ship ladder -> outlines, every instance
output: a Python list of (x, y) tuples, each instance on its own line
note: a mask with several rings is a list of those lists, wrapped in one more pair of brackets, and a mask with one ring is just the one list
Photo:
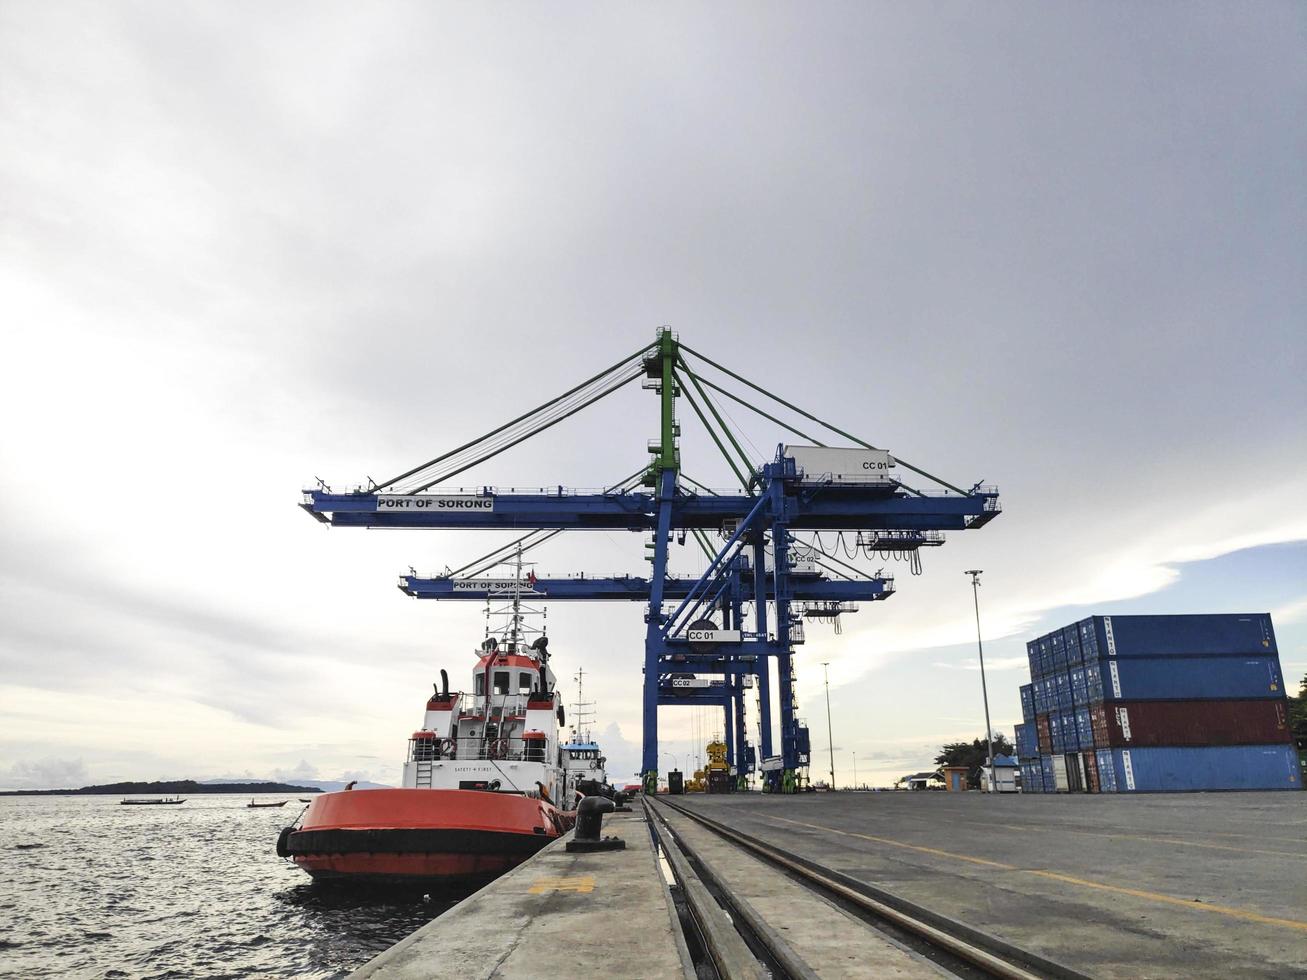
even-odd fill
[(433, 777), (433, 763), (429, 761), (421, 761), (416, 764), (415, 784), (417, 788), (431, 788)]

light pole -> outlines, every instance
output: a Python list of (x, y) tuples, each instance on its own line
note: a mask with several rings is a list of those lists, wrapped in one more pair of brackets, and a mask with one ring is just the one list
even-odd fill
[(853, 789), (857, 791), (858, 785), (857, 781), (856, 762), (856, 751), (852, 751), (853, 771)]
[(829, 662), (823, 662), (824, 679), (828, 720), (828, 743), (830, 754), (830, 787), (833, 792), (835, 788), (835, 770), (833, 750), (833, 730), (831, 720), (831, 713), (828, 671)]
[(677, 770), (680, 770), (681, 768), (678, 755), (669, 751), (664, 751), (663, 754), (671, 758), (672, 758)]
[(968, 570), (963, 573), (970, 575), (973, 587), (973, 598), (975, 609), (978, 649), (986, 725), (989, 777), (989, 786), (991, 793), (996, 790), (994, 763), (992, 731), (987, 696), (987, 688), (985, 676), (978, 601), (978, 594), (979, 578), (983, 570)]

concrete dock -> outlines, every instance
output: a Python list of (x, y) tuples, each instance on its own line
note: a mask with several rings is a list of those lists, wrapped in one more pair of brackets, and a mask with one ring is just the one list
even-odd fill
[(746, 833), (951, 917), (1094, 977), (1307, 977), (1307, 795), (1302, 792), (1125, 796), (898, 793), (814, 794), (795, 796), (685, 796), (675, 802)]
[(663, 819), (679, 841), (712, 869), (715, 875), (730, 892), (733, 901), (745, 901), (805, 966), (818, 976), (832, 980), (855, 980), (873, 975), (891, 980), (937, 980), (946, 974), (928, 960), (886, 936), (785, 874), (675, 811), (662, 810)]
[[(765, 796), (754, 794), (675, 797), (671, 802), (775, 848), (886, 892), (1083, 975), (1106, 978), (1175, 977), (1307, 977), (1307, 793), (1118, 796), (991, 796), (974, 793), (854, 793)], [(626, 839), (625, 852), (569, 855), (560, 841), (464, 901), (353, 974), (359, 978), (534, 978), (544, 976), (666, 978), (696, 977), (697, 939), (685, 940), (669, 880), (641, 808), (605, 819), (605, 832)], [(711, 931), (728, 931), (749, 965), (721, 976), (767, 976), (734, 932), (735, 926), (794, 958), (790, 976), (932, 978), (946, 972), (918, 947), (901, 944), (868, 921), (668, 806), (657, 805), (657, 827), (683, 871), (682, 850), (711, 875), (718, 903), (708, 900)]]
[(542, 977), (621, 977), (633, 980), (681, 980), (694, 974), (643, 813), (614, 814), (604, 821), (604, 834), (622, 837), (628, 846), (622, 851), (582, 854), (567, 853), (561, 838), (522, 865), (483, 888), (354, 972), (350, 977), (371, 980), (538, 980)]

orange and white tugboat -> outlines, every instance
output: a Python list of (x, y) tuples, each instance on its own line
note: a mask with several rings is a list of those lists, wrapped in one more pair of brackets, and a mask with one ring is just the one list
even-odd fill
[(537, 594), (522, 580), (520, 555), (515, 582), (499, 598), (501, 608), (487, 607), (487, 620), (499, 614), (508, 620), (501, 629), (489, 628), (476, 654), (471, 693), (449, 691), (447, 671), (441, 669), (441, 685), (427, 701), (422, 728), (412, 734), (403, 771), (403, 788), (330, 792), (315, 797), (295, 825), (283, 830), (276, 849), (317, 880), (351, 880), (368, 883), (427, 883), (491, 878), (512, 869), (571, 828), (575, 820), (576, 761), (565, 767), (566, 753), (559, 737), (565, 714), (549, 663), (548, 640), (543, 631), (526, 628), (524, 618), (544, 612), (524, 605), (522, 599)]

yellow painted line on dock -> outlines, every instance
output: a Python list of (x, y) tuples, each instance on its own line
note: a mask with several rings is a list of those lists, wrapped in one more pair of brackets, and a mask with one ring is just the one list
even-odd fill
[(1189, 909), (1206, 911), (1244, 920), (1294, 929), (1298, 931), (1307, 932), (1307, 922), (1268, 916), (1240, 909), (1193, 900), (1187, 900), (1149, 891), (1105, 884), (1050, 871), (1033, 869), (1015, 869), (1030, 874), (1085, 887), (1113, 892), (1184, 907)]
[(1260, 923), (1290, 928), (1307, 933), (1307, 921), (1278, 918), (1240, 909), (1193, 900), (1182, 899), (1159, 893), (1102, 883), (1048, 870), (1023, 868), (1004, 863), (904, 842), (898, 840), (851, 832), (776, 816), (768, 815), (764, 819), (778, 821), (830, 833), (862, 839), (920, 852), (1019, 873), (1029, 874), (1078, 886), (1121, 894)]
[(844, 831), (776, 816), (767, 816), (763, 819), (782, 821), (800, 826), (887, 844), (926, 853), (960, 860), (975, 864), (1007, 870), (1013, 870), (1012, 866), (999, 862), (954, 853), (939, 849), (910, 844), (892, 839), (857, 833)]
[(544, 877), (535, 879), (528, 891), (529, 894), (543, 894), (557, 892), (570, 892), (586, 894), (593, 892), (596, 882), (594, 875)]

